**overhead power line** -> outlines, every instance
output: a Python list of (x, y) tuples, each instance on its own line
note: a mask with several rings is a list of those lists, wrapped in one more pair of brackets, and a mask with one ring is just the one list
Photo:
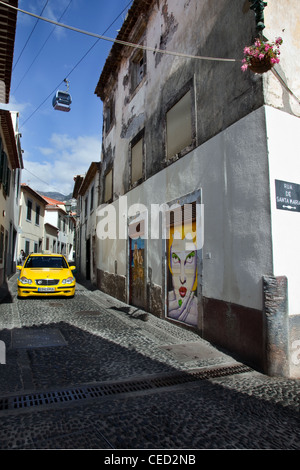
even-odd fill
[[(22, 124), (20, 127), (20, 130), (28, 121), (43, 105), (49, 98), (53, 96), (53, 95), (64, 81), (66, 79), (63, 79), (40, 104), (28, 117)], [(65, 78), (69, 77), (71, 74), (79, 65), (83, 60), (96, 45), (100, 40), (100, 38), (98, 38), (95, 42), (87, 51), (76, 64), (66, 76)], [(117, 20), (127, 9), (132, 2), (134, 0), (130, 0), (130, 1), (117, 17), (114, 20), (106, 29), (103, 34), (105, 34)], [(2, 3), (0, 0), (0, 4)]]
[(18, 8), (0, 1), (0, 4), (9, 8), (16, 10), (20, 12), (47, 22), (63, 28), (69, 29), (69, 30), (100, 39), (111, 42), (130, 47), (138, 48), (147, 51), (180, 57), (193, 59), (213, 61), (230, 62), (241, 62), (240, 60), (227, 58), (221, 58), (193, 55), (177, 52), (165, 50), (160, 49), (142, 45), (107, 37), (102, 35), (83, 30), (61, 23), (49, 19)]
[[(19, 55), (19, 56), (14, 65), (13, 70), (13, 72), (22, 55), (33, 33), (38, 23), (39, 19), (40, 18), (38, 18), (28, 37)], [(46, 0), (46, 2), (40, 14), (41, 16), (45, 9), (49, 1), (50, 0)]]
[[(15, 93), (24, 79), (27, 74), (37, 59), (39, 55), (42, 51), (48, 41), (53, 33), (56, 27), (55, 25), (52, 30), (46, 39), (33, 60), (22, 77), (18, 84), (14, 90), (13, 93)], [(66, 8), (65, 8), (58, 21), (60, 21), (68, 9), (73, 0), (70, 0)]]
[[(95, 37), (99, 40), (103, 40), (134, 48), (162, 54), (175, 56), (185, 58), (203, 60), (211, 61), (228, 62), (241, 62), (241, 59), (211, 57), (206, 56), (194, 55), (172, 51), (164, 50), (147, 46), (142, 45), (107, 37), (103, 35), (101, 35), (76, 28), (32, 13), (18, 8), (8, 4), (1, 1), (0, 0), (0, 4), (4, 6), (18, 11), (41, 20), (72, 31), (78, 32), (78, 33), (90, 36)], [(299, 100), (283, 80), (277, 73), (273, 73), (278, 79), (285, 87), (290, 94), (299, 101)], [(25, 122), (40, 108), (53, 92), (52, 92), (31, 115)], [(84, 56), (72, 70), (70, 74), (87, 54), (89, 50)], [(62, 80), (58, 86), (64, 81)], [(90, 48), (92, 49), (95, 44)]]

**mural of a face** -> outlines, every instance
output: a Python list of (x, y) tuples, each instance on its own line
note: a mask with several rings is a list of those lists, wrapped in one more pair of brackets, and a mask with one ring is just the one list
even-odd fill
[(196, 277), (197, 265), (196, 246), (185, 238), (183, 239), (174, 239), (170, 251), (170, 264), (172, 275), (173, 288), (179, 307), (182, 305), (183, 301), (190, 293), (194, 288)]
[(197, 259), (196, 228), (194, 222), (190, 224), (186, 224), (184, 228), (176, 226), (171, 227), (168, 245), (168, 264), (171, 277), (168, 277), (168, 303), (167, 316), (172, 319), (180, 321), (193, 326), (197, 326), (198, 320), (198, 301), (196, 293), (197, 289)]

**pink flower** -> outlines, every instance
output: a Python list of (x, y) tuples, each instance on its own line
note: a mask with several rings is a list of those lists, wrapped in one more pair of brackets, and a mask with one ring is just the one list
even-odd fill
[(258, 57), (261, 61), (264, 57), (264, 54), (262, 53), (261, 54), (260, 53)]
[(271, 46), (269, 44), (265, 44), (265, 49), (266, 53), (270, 48), (271, 50)]
[(249, 55), (251, 52), (249, 47), (245, 47), (244, 50), (244, 54)]
[(245, 64), (241, 66), (241, 70), (244, 72), (247, 70), (248, 66), (249, 65)]
[(283, 41), (281, 37), (277, 37), (279, 38), (276, 38), (275, 43), (277, 45), (281, 45)]

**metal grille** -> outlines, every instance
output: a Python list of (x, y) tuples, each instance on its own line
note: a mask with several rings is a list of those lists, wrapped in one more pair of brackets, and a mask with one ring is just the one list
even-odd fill
[(129, 381), (110, 383), (104, 383), (92, 385), (85, 385), (66, 390), (41, 392), (8, 397), (0, 398), (0, 411), (6, 410), (21, 409), (44, 405), (64, 403), (72, 401), (77, 401), (104, 397), (126, 393), (131, 393), (148, 390), (177, 385), (199, 380), (203, 380), (217, 377), (226, 376), (253, 371), (248, 367), (239, 363), (238, 365), (228, 366), (185, 373), (174, 374), (167, 376), (141, 379), (133, 381)]
[(38, 279), (37, 281), (36, 279), (36, 284), (40, 286), (50, 286), (57, 285), (59, 283), (59, 279)]

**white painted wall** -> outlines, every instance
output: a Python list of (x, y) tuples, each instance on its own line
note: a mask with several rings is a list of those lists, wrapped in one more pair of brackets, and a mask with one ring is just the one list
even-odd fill
[(270, 190), (272, 217), (272, 228), (274, 273), (276, 276), (285, 275), (288, 279), (288, 291), (289, 315), (300, 314), (300, 252), (299, 245), (300, 223), (300, 213), (291, 211), (276, 209), (275, 179), (300, 184), (300, 160), (299, 149), (300, 119), (289, 114), (271, 107), (266, 107), (266, 116), (269, 156), (270, 178)]
[(52, 225), (53, 226), (58, 227), (58, 215), (57, 211), (49, 210), (45, 210), (45, 223), (48, 223)]
[[(133, 190), (126, 194), (128, 207), (137, 203), (145, 204), (150, 212), (150, 205), (169, 202), (200, 189), (203, 191), (204, 214), (204, 237), (203, 296), (229, 301), (249, 307), (262, 309), (262, 275), (272, 273), (269, 184), (266, 141), (265, 136), (265, 115), (263, 107), (243, 119), (151, 178)], [(126, 276), (126, 240), (117, 240), (98, 241), (99, 249), (98, 268), (114, 274), (114, 256), (108, 256), (109, 252), (118, 255), (118, 274)], [(149, 236), (146, 265), (152, 268), (152, 282), (162, 286), (162, 240), (151, 240)], [(119, 216), (118, 199), (113, 205), (116, 209), (117, 219)], [(205, 253), (211, 253), (211, 259), (205, 259)]]

